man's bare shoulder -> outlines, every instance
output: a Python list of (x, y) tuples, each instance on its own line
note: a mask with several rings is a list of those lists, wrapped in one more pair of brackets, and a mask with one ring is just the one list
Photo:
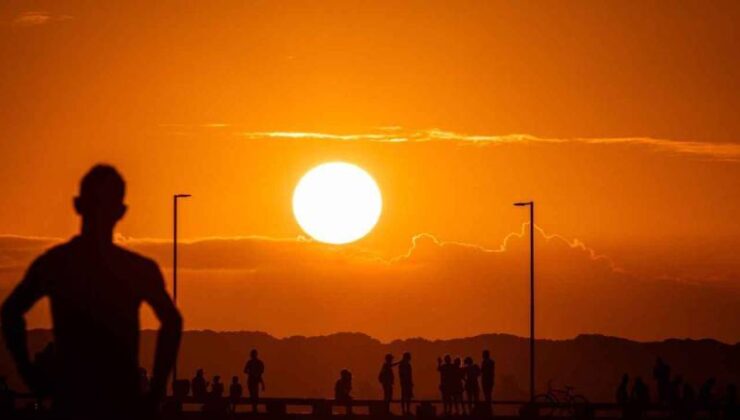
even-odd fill
[(121, 262), (130, 268), (142, 274), (146, 274), (158, 276), (160, 272), (158, 263), (152, 259), (136, 252), (118, 245), (114, 245), (117, 257)]
[(61, 263), (70, 258), (75, 254), (76, 243), (74, 239), (68, 240), (70, 241), (55, 245), (47, 249), (35, 259), (32, 265), (41, 267), (45, 267)]

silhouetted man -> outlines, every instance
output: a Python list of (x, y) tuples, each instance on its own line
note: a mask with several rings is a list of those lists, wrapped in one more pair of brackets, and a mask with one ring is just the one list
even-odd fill
[(621, 381), (616, 391), (615, 396), (615, 402), (623, 408), (627, 406), (630, 400), (628, 388), (629, 382), (629, 375), (625, 373), (622, 377)]
[(411, 353), (405, 352), (403, 355), (401, 360), (398, 365), (400, 388), (401, 386), (401, 406), (403, 414), (411, 414), (411, 401), (413, 398), (413, 376), (411, 362)]
[(239, 381), (238, 376), (232, 376), (232, 382), (229, 389), (229, 396), (232, 406), (232, 412), (236, 412), (236, 406), (241, 398), (243, 393), (243, 388)]
[(352, 387), (352, 375), (350, 371), (346, 369), (342, 369), (340, 373), (340, 378), (336, 381), (335, 386), (335, 400), (338, 402), (346, 402), (352, 399), (351, 395)]
[(467, 397), (468, 406), (470, 414), (473, 414), (475, 407), (478, 405), (480, 396), (479, 378), (481, 374), (481, 370), (479, 366), (473, 362), (472, 358), (468, 356), (464, 361), (464, 377), (465, 389)]
[(485, 402), (490, 407), (495, 380), (495, 361), (490, 356), (489, 350), (485, 350), (482, 352), (481, 371), (481, 383)]
[(466, 408), (463, 402), (464, 386), (464, 380), (465, 370), (463, 369), (461, 359), (457, 356), (453, 362), (454, 369), (452, 371), (451, 384), (453, 405), (455, 414), (466, 414)]
[(352, 398), (351, 394), (352, 388), (352, 375), (350, 371), (344, 368), (340, 373), (340, 378), (336, 381), (334, 391), (334, 397), (336, 402), (346, 404), (346, 414), (349, 415), (352, 413)]
[(677, 375), (670, 383), (670, 387), (668, 399), (671, 406), (675, 407), (679, 405), (681, 400), (681, 391), (683, 384), (683, 378), (681, 375)]
[(634, 382), (631, 394), (631, 401), (634, 405), (637, 408), (641, 411), (648, 407), (650, 403), (650, 395), (648, 386), (644, 382), (641, 377), (637, 377)]
[(213, 377), (213, 382), (211, 386), (211, 389), (210, 396), (216, 398), (220, 398), (223, 396), (224, 390), (224, 384), (220, 381), (220, 377), (221, 376), (217, 375)]
[(222, 398), (224, 393), (224, 386), (219, 375), (214, 375), (210, 392), (206, 395), (205, 403), (202, 408), (204, 413), (207, 416), (213, 418), (223, 418), (228, 411), (229, 405), (229, 401)]
[(438, 370), (440, 377), (440, 383), (439, 388), (441, 393), (443, 405), (443, 411), (445, 415), (452, 415), (452, 398), (455, 376), (455, 367), (452, 363), (452, 359), (450, 355), (444, 355), (444, 363), (442, 358), (438, 358)]
[(395, 379), (393, 368), (397, 363), (393, 363), (394, 358), (392, 354), (387, 354), (378, 376), (378, 380), (381, 384), (383, 389), (383, 399), (388, 410), (393, 394), (393, 387)]
[(698, 396), (698, 400), (699, 404), (705, 407), (711, 405), (714, 401), (714, 397), (713, 390), (716, 383), (716, 380), (713, 376), (706, 381), (702, 385), (699, 390)]
[(258, 404), (260, 388), (264, 391), (265, 385), (263, 378), (265, 367), (263, 362), (258, 357), (258, 353), (256, 349), (250, 351), (250, 360), (248, 360), (243, 371), (247, 374), (247, 385), (254, 412), (256, 413), (258, 409)]
[(657, 383), (658, 397), (658, 402), (665, 404), (668, 402), (670, 390), (670, 380), (671, 370), (670, 366), (663, 361), (660, 357), (657, 357), (653, 372), (653, 376)]
[(64, 244), (52, 248), (33, 262), (23, 279), (2, 305), (2, 326), (4, 337), (20, 374), (31, 390), (37, 390), (38, 380), (36, 368), (29, 359), (24, 314), (41, 298), (47, 296), (50, 301), (57, 367), (54, 380), (54, 409), (61, 418), (129, 418), (141, 409), (138, 371), (139, 309), (142, 302), (149, 304), (161, 323), (157, 343), (151, 389), (146, 402), (155, 403), (165, 394), (167, 378), (175, 360), (181, 334), (182, 319), (165, 290), (162, 276), (155, 262), (112, 244), (113, 227), (124, 215), (126, 207), (123, 203), (125, 188), (124, 180), (112, 166), (99, 165), (92, 168), (82, 179), (79, 196), (74, 199), (74, 208), (82, 219), (81, 234)]
[(207, 394), (207, 389), (209, 385), (205, 378), (203, 369), (198, 369), (195, 376), (191, 382), (192, 393), (194, 398), (198, 401), (202, 401), (206, 398)]

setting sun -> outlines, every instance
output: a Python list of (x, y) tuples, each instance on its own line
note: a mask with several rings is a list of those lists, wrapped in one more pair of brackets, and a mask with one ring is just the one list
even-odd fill
[(373, 229), (377, 222), (382, 208), (382, 200), (380, 191), (376, 183), (368, 173), (356, 165), (342, 162), (332, 162), (317, 166), (304, 175), (295, 188), (293, 199), (293, 212), (298, 223), (307, 234), (319, 241), (334, 244), (343, 244), (355, 241), (363, 237)]

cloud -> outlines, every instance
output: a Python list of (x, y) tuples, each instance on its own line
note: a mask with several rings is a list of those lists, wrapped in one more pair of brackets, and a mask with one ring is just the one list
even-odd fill
[(63, 21), (72, 19), (72, 16), (63, 14), (57, 14), (41, 11), (27, 11), (17, 15), (13, 21), (13, 25), (25, 27), (42, 25), (57, 21)]
[(547, 144), (629, 145), (648, 147), (657, 151), (695, 156), (719, 161), (736, 162), (740, 161), (740, 144), (661, 139), (648, 137), (590, 138), (548, 138), (525, 134), (491, 135), (465, 134), (437, 129), (419, 130), (407, 130), (397, 127), (385, 127), (374, 132), (364, 133), (342, 134), (307, 132), (266, 131), (262, 132), (240, 132), (236, 134), (247, 139), (307, 139), (341, 141), (362, 141), (396, 143), (445, 141), (483, 146), (490, 145), (542, 143)]
[[(361, 331), (384, 340), (415, 336), (438, 338), (468, 336), (486, 332), (527, 334), (529, 294), (527, 227), (503, 238), (500, 246), (489, 248), (474, 244), (443, 240), (425, 232), (411, 238), (408, 252), (387, 260), (360, 246), (331, 246), (300, 238), (273, 239), (260, 237), (214, 238), (181, 243), (179, 301), (189, 329), (261, 330), (280, 336), (299, 334), (324, 334), (340, 331)], [(740, 338), (740, 291), (707, 284), (694, 284), (662, 278), (650, 278), (618, 268), (611, 260), (578, 241), (537, 230), (537, 298), (538, 330), (543, 337), (562, 338), (584, 333), (601, 333), (639, 339), (659, 339), (667, 337), (711, 337), (734, 342)], [(5, 296), (31, 260), (54, 241), (46, 238), (1, 237), (0, 258), (6, 270), (0, 272), (0, 300)], [(169, 281), (172, 245), (169, 241), (119, 238), (123, 245), (156, 259), (162, 266)], [(42, 315), (31, 316), (30, 325), (45, 325)], [(144, 317), (143, 325), (152, 327), (152, 319)]]

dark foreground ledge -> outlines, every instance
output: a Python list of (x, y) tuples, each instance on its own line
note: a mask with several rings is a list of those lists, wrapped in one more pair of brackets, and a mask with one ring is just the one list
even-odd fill
[[(193, 418), (218, 420), (237, 419), (316, 420), (330, 418), (338, 419), (371, 418), (381, 419), (426, 418), (448, 418), (471, 419), (498, 418), (575, 418), (590, 419), (613, 418), (685, 418), (700, 417), (724, 419), (737, 418), (737, 407), (727, 407), (719, 404), (710, 406), (668, 407), (660, 405), (652, 405), (641, 407), (633, 405), (623, 406), (612, 403), (531, 403), (527, 401), (509, 400), (496, 401), (492, 404), (478, 403), (471, 409), (467, 404), (465, 413), (445, 415), (441, 400), (412, 400), (412, 414), (402, 415), (400, 400), (394, 400), (389, 404), (379, 400), (362, 400), (340, 401), (316, 398), (263, 398), (255, 402), (247, 398), (232, 400), (226, 397), (199, 399), (188, 396), (179, 398), (168, 397), (164, 403), (161, 418), (166, 420), (189, 419)], [(36, 420), (51, 418), (47, 401), (39, 400), (30, 395), (16, 395), (13, 413), (0, 413), (2, 419)]]

